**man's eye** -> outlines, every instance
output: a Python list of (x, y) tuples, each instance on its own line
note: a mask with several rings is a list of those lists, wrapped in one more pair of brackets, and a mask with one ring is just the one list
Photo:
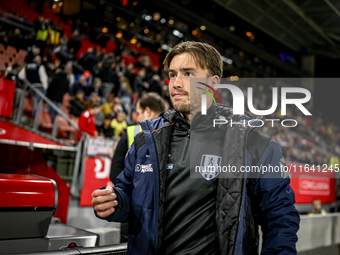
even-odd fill
[(175, 78), (177, 76), (174, 74), (169, 74), (170, 79), (171, 78)]
[(188, 76), (192, 76), (192, 73), (190, 72), (186, 72), (185, 75)]

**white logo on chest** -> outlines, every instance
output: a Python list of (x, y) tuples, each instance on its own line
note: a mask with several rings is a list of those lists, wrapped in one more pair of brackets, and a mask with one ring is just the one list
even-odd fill
[(135, 167), (135, 171), (138, 172), (144, 173), (147, 172), (153, 172), (153, 169), (152, 164), (143, 165), (137, 164)]

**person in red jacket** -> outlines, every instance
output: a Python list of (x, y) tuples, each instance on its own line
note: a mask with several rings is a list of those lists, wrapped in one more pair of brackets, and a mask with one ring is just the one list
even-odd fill
[[(78, 125), (80, 130), (89, 134), (92, 136), (96, 137), (98, 134), (98, 132), (95, 125), (95, 115), (99, 113), (101, 111), (102, 107), (100, 103), (98, 102), (94, 102), (89, 110), (84, 111), (80, 116)], [(79, 131), (77, 135), (78, 139), (82, 138), (81, 137), (81, 133)]]

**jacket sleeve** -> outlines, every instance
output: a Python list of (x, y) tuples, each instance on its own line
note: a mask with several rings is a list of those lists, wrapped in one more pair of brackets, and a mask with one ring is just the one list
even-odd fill
[(248, 179), (250, 186), (250, 197), (253, 213), (255, 220), (262, 228), (263, 236), (262, 255), (273, 254), (296, 254), (297, 232), (299, 228), (300, 219), (299, 214), (294, 205), (295, 201), (295, 196), (290, 184), (289, 174), (281, 171), (269, 171), (270, 167), (278, 169), (286, 165), (280, 147), (274, 140), (271, 140), (257, 163), (258, 169), (264, 169), (258, 178)]
[[(110, 221), (123, 222), (127, 222), (130, 209), (130, 200), (132, 192), (132, 184), (134, 172), (135, 164), (135, 148), (133, 143), (129, 151), (125, 161), (125, 166), (124, 170), (120, 173), (116, 179), (117, 181), (117, 185), (115, 185), (114, 190), (117, 196), (118, 204), (114, 213), (107, 217), (101, 218)], [(98, 218), (97, 214), (96, 215)]]

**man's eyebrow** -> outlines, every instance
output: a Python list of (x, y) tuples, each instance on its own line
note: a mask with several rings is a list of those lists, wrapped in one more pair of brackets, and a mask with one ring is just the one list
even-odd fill
[[(180, 68), (180, 71), (192, 71), (197, 72), (197, 69), (193, 67), (188, 67), (186, 68)], [(169, 69), (168, 72), (178, 72), (174, 69)]]

